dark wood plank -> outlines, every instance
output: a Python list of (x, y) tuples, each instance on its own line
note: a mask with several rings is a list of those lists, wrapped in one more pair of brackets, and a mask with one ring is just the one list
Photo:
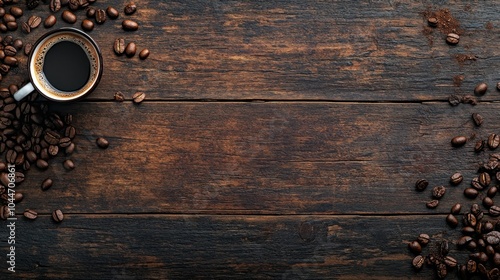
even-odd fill
[[(477, 82), (486, 81), (492, 86), (498, 81), (497, 64), (500, 51), (491, 44), (496, 40), (500, 24), (494, 1), (472, 6), (468, 1), (460, 1), (450, 4), (434, 5), (435, 9), (448, 7), (465, 31), (458, 46), (450, 47), (443, 42), (443, 34), (434, 32), (434, 43), (431, 47), (422, 32), (426, 24), (421, 15), (432, 3), (428, 1), (364, 1), (354, 4), (348, 1), (300, 1), (296, 0), (268, 1), (141, 1), (138, 13), (129, 18), (138, 20), (141, 26), (138, 32), (126, 33), (120, 29), (120, 20), (110, 20), (90, 33), (102, 47), (105, 63), (105, 71), (101, 84), (91, 98), (101, 100), (112, 99), (114, 92), (120, 90), (130, 97), (137, 90), (146, 91), (150, 99), (179, 100), (220, 99), (241, 100), (255, 99), (288, 100), (298, 99), (305, 100), (397, 101), (445, 100), (451, 92), (470, 93)], [(151, 50), (151, 57), (146, 61), (115, 56), (111, 50), (114, 39), (121, 36)], [(460, 66), (453, 57), (457, 54), (471, 54), (477, 56), (478, 61)], [(18, 82), (27, 75), (23, 61), (22, 66), (7, 78), (5, 82)], [(34, 42), (46, 29), (38, 28), (28, 35), (16, 33), (28, 42)], [(102, 0), (94, 6), (104, 8), (108, 6), (122, 7), (122, 1)], [(453, 77), (462, 74), (466, 77), (461, 88), (454, 90)], [(47, 6), (40, 6), (35, 12), (42, 16), (48, 15)], [(484, 98), (488, 100), (498, 100), (498, 95), (488, 94)], [(69, 25), (59, 20), (57, 27)], [(492, 29), (486, 30), (486, 23), (491, 23)], [(83, 11), (78, 11), (78, 17), (83, 19)]]
[[(278, 217), (274, 216), (224, 216), (160, 215), (68, 215), (62, 224), (53, 224), (48, 216), (43, 216), (32, 222), (24, 220), (18, 221), (16, 229), (17, 250), (16, 265), (16, 276), (26, 279), (41, 277), (55, 279), (189, 279), (197, 278), (234, 279), (431, 279), (431, 270), (426, 268), (416, 274), (411, 267), (412, 254), (407, 250), (407, 243), (423, 232), (431, 234), (432, 244), (424, 250), (424, 254), (431, 252), (436, 243), (444, 239), (455, 241), (459, 232), (447, 229), (442, 216), (407, 217), (305, 216)], [(463, 262), (468, 253), (455, 251), (455, 247), (451, 246), (451, 255)], [(6, 230), (4, 226), (0, 229), (1, 237), (6, 235)], [(6, 251), (4, 238), (2, 237), (2, 252)]]
[[(19, 207), (34, 208), (45, 214), (62, 206), (64, 211), (75, 213), (208, 213), (247, 214), (266, 213), (271, 214), (400, 213), (435, 213), (425, 208), (425, 202), (430, 200), (430, 191), (416, 194), (413, 183), (420, 178), (427, 178), (432, 185), (448, 185), (448, 176), (457, 171), (463, 172), (465, 180), (459, 187), (450, 187), (437, 212), (446, 213), (455, 201), (466, 201), (462, 196), (463, 189), (476, 174), (479, 163), (487, 159), (491, 151), (478, 154), (473, 153), (474, 140), (462, 148), (451, 148), (450, 139), (456, 135), (477, 133), (476, 139), (485, 139), (490, 133), (500, 131), (500, 124), (495, 121), (500, 104), (496, 103), (453, 107), (443, 103), (420, 104), (292, 103), (185, 103), (147, 102), (137, 106), (130, 103), (83, 103), (54, 106), (54, 110), (73, 113), (79, 135), (76, 140), (77, 152), (71, 156), (77, 167), (74, 171), (65, 171), (62, 166), (63, 156), (53, 159), (48, 171), (41, 173), (34, 168), (27, 173), (28, 180), (17, 188), (27, 195)], [(485, 118), (483, 126), (477, 129), (471, 121), (471, 112), (480, 112)], [(105, 136), (112, 143), (106, 151), (95, 146), (95, 138)], [(38, 186), (46, 177), (54, 178), (54, 187), (43, 193)]]

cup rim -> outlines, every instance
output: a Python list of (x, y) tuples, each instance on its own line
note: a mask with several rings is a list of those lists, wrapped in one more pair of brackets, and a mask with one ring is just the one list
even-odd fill
[[(27, 68), (30, 81), (33, 86), (37, 92), (45, 98), (51, 101), (58, 102), (66, 102), (75, 101), (81, 99), (85, 97), (93, 91), (98, 85), (101, 79), (103, 71), (103, 60), (101, 51), (99, 47), (93, 38), (85, 32), (76, 28), (72, 27), (63, 27), (58, 29), (52, 30), (44, 34), (39, 38), (36, 41), (33, 45), (32, 50), (28, 58), (27, 63)], [(36, 47), (45, 39), (50, 36), (56, 33), (64, 32), (67, 31), (75, 33), (86, 38), (92, 45), (95, 49), (98, 55), (99, 64), (98, 65), (99, 69), (98, 70), (97, 78), (91, 88), (90, 88), (83, 94), (73, 98), (69, 99), (58, 99), (50, 97), (37, 87), (33, 79), (31, 68), (30, 66), (35, 52)]]

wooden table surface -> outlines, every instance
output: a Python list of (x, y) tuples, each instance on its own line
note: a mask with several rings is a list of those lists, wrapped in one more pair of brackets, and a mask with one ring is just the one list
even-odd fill
[[(137, 1), (138, 13), (128, 17), (140, 23), (138, 32), (124, 32), (120, 20), (109, 20), (88, 33), (100, 44), (104, 58), (104, 75), (96, 91), (84, 101), (68, 104), (50, 104), (53, 110), (72, 113), (77, 131), (77, 151), (71, 156), (77, 168), (66, 172), (61, 165), (63, 156), (53, 160), (48, 171), (29, 170), (26, 181), (17, 188), (26, 196), (17, 206), (16, 249), (16, 273), (10, 276), (6, 264), (8, 230), (4, 225), (0, 228), (1, 267), (0, 278), (49, 279), (363, 279), (432, 279), (432, 270), (413, 271), (407, 243), (424, 231), (435, 240), (455, 240), (461, 233), (445, 225), (445, 217), (453, 203), (472, 204), (461, 194), (490, 152), (473, 153), (474, 140), (457, 149), (449, 145), (452, 136), (476, 134), (476, 139), (484, 139), (491, 133), (500, 131), (500, 93), (493, 88), (500, 79), (498, 68), (500, 62), (498, 1), (409, 1), (391, 0), (351, 1), (217, 1), (144, 1)], [(424, 35), (426, 21), (422, 12), (447, 8), (458, 21), (463, 32), (458, 46), (448, 46), (439, 30)], [(430, 190), (418, 194), (413, 187), (417, 179), (426, 178), (431, 186), (448, 184), (449, 175), (457, 171), (464, 173), (464, 183), (450, 188), (435, 211), (424, 206), (430, 199)], [(118, 36), (137, 43), (138, 49), (147, 48), (152, 52), (147, 60), (114, 56), (112, 46)], [(475, 107), (466, 103), (452, 108), (447, 102), (449, 94), (471, 94), (476, 84), (484, 81), (491, 87)], [(2, 85), (26, 79), (25, 60), (2, 81)], [(32, 43), (47, 30), (41, 26), (26, 36), (19, 30), (15, 34)], [(93, 5), (102, 9), (111, 5), (121, 10), (128, 1), (100, 0)], [(59, 224), (52, 223), (50, 214), (55, 208), (65, 212), (65, 220)], [(35, 209), (40, 215), (36, 221), (21, 219), (23, 209)], [(143, 104), (133, 105), (130, 97), (138, 90), (148, 94)], [(102, 135), (112, 143), (107, 150), (100, 150), (94, 140)], [(485, 116), (484, 125), (475, 128), (470, 116), (475, 112)], [(50, 176), (55, 185), (45, 193), (39, 189), (40, 182)], [(29, 13), (47, 17), (49, 9), (43, 4)], [(128, 99), (122, 103), (112, 101), (115, 91), (122, 91)], [(468, 255), (452, 246), (452, 252), (461, 261)], [(477, 59), (459, 63), (455, 55), (473, 56)], [(60, 20), (60, 11), (56, 27), (70, 26)], [(454, 83), (454, 77), (463, 75), (461, 84)], [(85, 12), (78, 11), (79, 23)]]

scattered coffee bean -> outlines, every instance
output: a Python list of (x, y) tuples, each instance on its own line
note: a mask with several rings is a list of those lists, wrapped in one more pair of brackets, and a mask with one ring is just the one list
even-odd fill
[(103, 24), (106, 20), (106, 13), (105, 11), (101, 9), (97, 9), (96, 11), (95, 18), (97, 24)]
[(479, 193), (477, 192), (479, 191), (474, 188), (469, 187), (464, 190), (464, 195), (469, 198), (472, 199), (476, 198), (477, 197)]
[(109, 144), (109, 142), (104, 138), (102, 137), (100, 137), (96, 139), (96, 142), (97, 146), (104, 149), (108, 148)]
[(417, 238), (417, 242), (419, 242), (422, 246), (426, 246), (430, 241), (430, 236), (427, 234), (424, 233), (420, 234)]
[(8, 30), (13, 31), (17, 30), (18, 29), (18, 25), (17, 22), (13, 21), (14, 22), (10, 22), (6, 23), (7, 27)]
[(439, 204), (439, 200), (432, 200), (428, 202), (427, 201), (426, 206), (427, 208), (432, 209), (436, 208)]
[(139, 54), (139, 58), (143, 60), (147, 59), (149, 57), (150, 53), (151, 52), (147, 49), (143, 49)]
[(441, 199), (444, 195), (446, 192), (446, 188), (443, 186), (437, 186), (433, 188), (432, 193), (433, 198), (437, 199)]
[(108, 8), (107, 6), (106, 12), (109, 17), (109, 18), (114, 19), (118, 18), (119, 16), (119, 11), (114, 8), (110, 6)]
[(494, 217), (500, 216), (500, 206), (496, 206), (494, 205), (489, 208), (489, 214)]
[(454, 33), (449, 33), (446, 38), (446, 42), (451, 45), (455, 45), (459, 43), (460, 36), (458, 34)]
[(126, 48), (125, 41), (123, 38), (119, 38), (115, 40), (114, 45), (114, 52), (118, 55), (122, 55), (125, 51), (125, 46)]
[(458, 219), (452, 214), (448, 214), (446, 218), (446, 222), (447, 222), (449, 226), (454, 228), (455, 227), (458, 225)]
[(122, 22), (122, 28), (126, 31), (134, 31), (138, 30), (139, 26), (137, 22), (130, 20), (127, 19)]
[(143, 102), (146, 96), (144, 92), (136, 92), (133, 96), (133, 101), (135, 104), (139, 104), (139, 103)]
[(482, 202), (484, 207), (487, 208), (489, 208), (494, 205), (494, 201), (491, 199), (493, 198), (491, 198), (487, 196), (488, 197), (484, 197)]
[(124, 13), (127, 15), (130, 15), (136, 12), (137, 8), (137, 7), (134, 3), (130, 3), (126, 5), (124, 9)]
[(122, 92), (116, 92), (114, 95), (114, 100), (118, 102), (122, 102), (126, 99), (125, 98)]
[(486, 92), (488, 88), (487, 84), (485, 83), (480, 83), (475, 87), (474, 92), (477, 95), (484, 95)]
[(68, 155), (73, 153), (75, 149), (75, 145), (76, 144), (72, 143), (67, 147), (65, 149), (65, 154)]
[(458, 185), (459, 184), (463, 181), (463, 177), (461, 173), (457, 172), (458, 173), (454, 173), (450, 178), (450, 183), (454, 185)]
[(49, 178), (45, 179), (41, 184), (41, 189), (45, 191), (46, 190), (53, 186), (53, 180)]
[(413, 267), (417, 270), (420, 270), (423, 266), (425, 260), (423, 256), (421, 255), (416, 256), (412, 261), (412, 263)]
[(46, 160), (40, 159), (39, 159), (36, 161), (36, 165), (39, 169), (44, 170), (48, 168), (48, 164)]
[(444, 279), (447, 275), (448, 272), (447, 269), (446, 265), (442, 263), (439, 263), (436, 267), (436, 271), (437, 275), (440, 279)]
[(474, 150), (474, 151), (478, 153), (484, 150), (486, 143), (486, 141), (482, 140), (478, 140), (475, 145)]
[(21, 50), (23, 46), (23, 41), (20, 39), (15, 39), (12, 44), (13, 47), (17, 50)]
[(44, 21), (44, 27), (46, 28), (50, 28), (56, 24), (57, 20), (57, 18), (53, 15), (49, 15)]
[(62, 14), (62, 19), (66, 22), (72, 24), (76, 23), (77, 19), (77, 16), (73, 13), (71, 11), (65, 10)]
[(436, 27), (438, 24), (438, 19), (434, 17), (429, 17), (427, 21), (429, 26), (432, 27)]
[(16, 19), (13, 15), (9, 14), (5, 14), (3, 17), (3, 21), (6, 25), (9, 22), (15, 22), (16, 20)]
[(500, 136), (494, 133), (493, 133), (489, 135), (487, 143), (490, 149), (496, 149), (500, 144)]
[(137, 47), (136, 49), (136, 44), (133, 42), (129, 42), (131, 43), (128, 43), (125, 49), (125, 54), (129, 57), (133, 57), (136, 53)]
[(429, 184), (427, 180), (423, 179), (420, 179), (416, 181), (415, 187), (417, 191), (424, 191), (427, 187)]
[(409, 243), (408, 246), (411, 252), (412, 252), (416, 254), (420, 254), (422, 250), (421, 244), (416, 241), (413, 241)]
[(26, 209), (23, 214), (25, 218), (32, 220), (36, 219), (38, 215), (37, 212), (34, 211), (29, 209)]
[(478, 179), (479, 179), (479, 183), (484, 187), (488, 187), (491, 181), (491, 179), (490, 175), (486, 172), (482, 172), (481, 174), (480, 172)]
[(96, 9), (93, 7), (88, 7), (86, 11), (86, 16), (89, 18), (94, 18), (96, 13)]
[(41, 17), (39, 17), (34, 15), (30, 17), (29, 18), (27, 22), (31, 29), (35, 29), (36, 28), (40, 25), (42, 20)]
[(94, 27), (94, 23), (90, 20), (88, 19), (84, 19), (81, 24), (82, 28), (83, 29), (87, 31), (92, 31)]
[(450, 211), (451, 214), (455, 214), (455, 215), (460, 213), (462, 207), (461, 204), (457, 203), (453, 205)]
[(63, 162), (63, 167), (67, 170), (73, 170), (75, 167), (74, 162), (72, 160), (68, 159)]
[(31, 10), (32, 9), (36, 8), (39, 4), (39, 0), (26, 0), (26, 2), (27, 8)]
[(493, 198), (496, 194), (498, 190), (499, 189), (495, 186), (493, 186), (489, 188), (487, 192), (487, 196), (491, 198)]
[(10, 8), (10, 14), (17, 18), (21, 17), (23, 14), (23, 10), (21, 8), (14, 6)]
[(456, 259), (450, 256), (446, 256), (444, 260), (444, 264), (445, 263), (447, 267), (452, 268), (453, 268), (457, 267), (458, 263)]
[(17, 49), (13, 46), (10, 45), (6, 46), (3, 50), (5, 55), (8, 56), (15, 56), (17, 53)]
[(455, 147), (459, 147), (465, 145), (466, 141), (467, 143), (467, 138), (464, 136), (457, 136), (453, 138), (452, 137), (451, 144)]
[(53, 211), (52, 214), (52, 218), (55, 222), (59, 223), (63, 221), (64, 217), (64, 216), (62, 211), (58, 209), (58, 210)]
[(70, 0), (68, 1), (68, 5), (70, 9), (70, 10), (75, 11), (79, 9), (80, 5), (80, 0)]
[(51, 0), (49, 6), (50, 10), (54, 13), (58, 12), (61, 8), (62, 4), (61, 6), (61, 0)]
[(472, 118), (476, 126), (481, 126), (481, 123), (482, 125), (484, 119), (481, 115), (477, 113), (473, 113), (472, 116)]

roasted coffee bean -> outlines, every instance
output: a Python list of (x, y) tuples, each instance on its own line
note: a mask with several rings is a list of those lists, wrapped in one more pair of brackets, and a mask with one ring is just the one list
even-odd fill
[[(474, 239), (471, 236), (465, 235), (463, 236), (457, 241), (457, 245), (461, 247), (464, 247)], [(473, 230), (474, 232), (474, 229)]]
[(482, 211), (479, 205), (480, 204), (474, 203), (473, 203), (470, 208), (470, 212), (475, 216), (476, 216), (477, 219), (478, 217), (478, 216), (482, 214)]
[(491, 199), (493, 198), (491, 198), (487, 196), (488, 197), (484, 197), (482, 203), (483, 204), (485, 208), (489, 208), (494, 205), (494, 201)]
[(41, 189), (45, 191), (46, 190), (53, 186), (53, 180), (49, 178), (46, 178), (41, 184)]
[(10, 22), (6, 23), (7, 27), (8, 30), (13, 31), (17, 30), (18, 29), (18, 25), (17, 22), (13, 21), (14, 22)]
[(66, 136), (64, 137), (70, 137), (68, 138), (73, 139), (76, 135), (76, 131), (75, 127), (71, 126), (67, 126), (69, 127), (66, 127), (64, 135)]
[(64, 216), (62, 211), (58, 209), (58, 210), (53, 211), (52, 214), (52, 218), (55, 222), (59, 223), (63, 221), (64, 217)]
[(473, 113), (472, 116), (472, 118), (476, 126), (481, 126), (482, 122), (483, 124), (484, 119), (481, 115), (477, 113)]
[(79, 8), (85, 8), (90, 5), (90, 2), (95, 2), (95, 0), (79, 0)]
[(477, 252), (470, 255), (468, 256), (471, 258), (475, 260), (480, 263), (486, 263), (488, 260), (489, 259), (485, 252)]
[[(493, 198), (496, 194), (498, 190), (496, 186), (493, 186), (489, 188), (487, 192), (487, 196)], [(498, 180), (498, 175), (497, 178)]]
[(475, 152), (479, 152), (483, 151), (486, 143), (486, 141), (482, 140), (478, 140), (475, 145), (474, 150)]
[(96, 139), (96, 142), (97, 146), (103, 149), (104, 149), (108, 148), (109, 144), (109, 143), (105, 138), (101, 137), (100, 137)]
[(443, 186), (437, 186), (433, 188), (432, 192), (432, 196), (436, 199), (440, 199), (444, 196), (446, 192), (446, 188)]
[(38, 159), (36, 162), (36, 165), (39, 169), (44, 170), (48, 168), (48, 163), (47, 161), (42, 159)]
[(28, 9), (32, 9), (36, 8), (39, 4), (39, 0), (26, 0), (26, 4)]
[(94, 18), (96, 13), (96, 9), (93, 7), (88, 7), (86, 11), (86, 16), (89, 18)]
[(49, 144), (56, 145), (60, 143), (60, 135), (56, 132), (51, 130), (47, 130), (44, 135), (44, 140)]
[(28, 150), (26, 153), (26, 158), (28, 161), (32, 163), (36, 161), (37, 160), (37, 156), (35, 152), (31, 150)]
[(139, 54), (139, 58), (143, 60), (147, 59), (149, 57), (150, 53), (151, 52), (147, 49), (143, 49)]
[(412, 263), (413, 267), (417, 270), (420, 270), (423, 266), (425, 260), (423, 256), (421, 255), (416, 256), (412, 261)]
[(127, 19), (122, 22), (122, 28), (126, 31), (134, 31), (138, 30), (139, 26), (137, 22)]
[(476, 272), (477, 268), (477, 264), (474, 260), (470, 259), (469, 259), (466, 264), (467, 272), (470, 274), (474, 274)]
[(21, 28), (24, 33), (29, 34), (31, 32), (31, 28), (30, 28), (28, 23), (27, 22), (23, 22), (21, 25)]
[(483, 185), (479, 182), (479, 177), (474, 177), (471, 181), (471, 186), (477, 190), (479, 190), (479, 191), (484, 189)]
[(449, 226), (453, 228), (454, 228), (458, 225), (458, 221), (456, 217), (452, 214), (448, 214), (446, 218), (446, 221)]
[(62, 13), (62, 19), (66, 22), (72, 24), (76, 23), (77, 19), (76, 15), (70, 11), (66, 10)]
[(444, 279), (447, 275), (447, 268), (445, 264), (441, 263), (436, 266), (436, 271), (437, 275), (440, 279)]
[(69, 146), (70, 145), (72, 141), (71, 142), (71, 138), (68, 137), (64, 137), (59, 140), (59, 145), (61, 148), (65, 148)]
[(455, 45), (459, 43), (460, 36), (458, 34), (454, 33), (449, 33), (446, 38), (446, 42), (451, 45)]
[(11, 149), (12, 150), (8, 150), (5, 157), (6, 157), (7, 164), (8, 163), (14, 164), (17, 157), (17, 153), (16, 151)]
[(3, 21), (6, 25), (9, 22), (15, 22), (16, 20), (16, 19), (13, 15), (9, 14), (5, 14), (3, 17)]
[(496, 206), (494, 205), (489, 208), (489, 214), (494, 217), (500, 216), (500, 206)]
[(50, 156), (56, 156), (58, 154), (59, 150), (58, 146), (56, 145), (50, 145), (48, 148), (48, 152)]
[(411, 252), (415, 253), (416, 254), (420, 254), (422, 250), (422, 248), (420, 244), (416, 241), (413, 241), (409, 243), (408, 246)]
[(21, 50), (23, 46), (23, 41), (20, 39), (15, 39), (12, 44), (13, 47), (17, 50)]
[(143, 92), (136, 92), (133, 96), (133, 101), (135, 104), (139, 104), (139, 103), (143, 102), (146, 96), (147, 95)]
[(0, 74), (5, 75), (10, 71), (10, 66), (4, 64), (0, 64)]
[(4, 46), (6, 46), (12, 44), (12, 43), (14, 40), (12, 36), (10, 35), (4, 37), (2, 42)]
[(488, 280), (498, 280), (500, 277), (500, 270), (498, 268), (494, 268), (490, 270), (487, 275)]
[(122, 92), (116, 92), (114, 95), (114, 100), (118, 102), (123, 102), (125, 99), (125, 97)]
[(498, 82), (496, 86), (497, 90), (499, 90), (500, 92), (500, 82)]
[(455, 214), (455, 215), (460, 213), (462, 207), (461, 204), (457, 203), (453, 205), (450, 211), (451, 214)]
[(424, 234), (420, 234), (417, 238), (417, 242), (418, 242), (423, 246), (427, 245), (430, 241), (430, 236), (428, 234), (422, 233)]
[(59, 0), (51, 0), (49, 6), (51, 11), (54, 13), (58, 12), (61, 8), (61, 1)]
[(29, 25), (31, 29), (35, 29), (36, 28), (40, 25), (42, 20), (41, 17), (33, 15), (33, 16), (30, 17), (27, 22), (28, 22)]
[(65, 149), (65, 154), (67, 154), (68, 155), (73, 153), (75, 149), (75, 145), (76, 144), (72, 143), (67, 147)]
[(2, 7), (0, 7), (0, 17), (4, 17), (2, 16), (6, 14), (6, 10)]
[(448, 101), (451, 106), (456, 106), (463, 102), (463, 97), (455, 94), (453, 94), (449, 96)]
[(463, 216), (463, 223), (465, 226), (469, 226), (475, 228), (475, 227), (477, 223), (476, 217), (472, 213), (468, 213)]
[(495, 149), (499, 146), (500, 142), (500, 136), (494, 133), (493, 133), (488, 136), (488, 141), (487, 143), (490, 149)]
[(436, 27), (438, 24), (438, 19), (434, 17), (431, 17), (427, 19), (428, 25), (432, 27)]
[(10, 14), (17, 18), (21, 17), (23, 14), (23, 10), (21, 8), (14, 6), (10, 8)]
[(475, 87), (474, 92), (477, 95), (484, 95), (486, 92), (488, 88), (487, 84), (483, 82), (484, 83), (480, 83)]
[(97, 9), (96, 12), (95, 16), (95, 20), (97, 24), (103, 24), (106, 20), (106, 13), (105, 11), (101, 9)]
[(484, 223), (483, 228), (483, 233), (487, 233), (492, 231), (494, 228), (493, 222), (492, 224), (490, 221), (488, 221)]
[(24, 46), (24, 54), (27, 56), (29, 56), (31, 52), (32, 46), (32, 44), (28, 43)]
[(500, 253), (495, 253), (492, 259), (495, 266), (500, 266)]
[(94, 23), (90, 20), (88, 19), (84, 19), (81, 24), (82, 28), (83, 29), (87, 31), (92, 31), (94, 27)]
[(128, 43), (125, 49), (125, 53), (127, 56), (128, 57), (133, 57), (136, 53), (137, 48), (135, 43), (133, 42), (129, 42), (131, 43)]
[[(8, 65), (12, 67), (18, 66), (18, 60), (14, 57), (10, 56), (6, 56), (3, 60), (3, 62), (7, 65)], [(9, 105), (11, 105), (10, 103)]]
[(440, 255), (444, 257), (445, 256), (449, 253), (449, 245), (448, 241), (444, 240), (440, 243), (440, 249), (439, 247), (440, 253)]
[(500, 232), (498, 231), (491, 231), (491, 232), (484, 234), (483, 237), (486, 241), (488, 244), (492, 245), (496, 245), (500, 243)]
[(457, 265), (457, 260), (454, 258), (450, 256), (446, 256), (444, 259), (444, 263), (450, 268), (455, 268)]
[(119, 38), (115, 40), (114, 45), (114, 52), (118, 55), (122, 55), (125, 51), (125, 46), (126, 48), (125, 41), (123, 38)]
[(136, 12), (137, 8), (136, 4), (132, 3), (130, 3), (126, 5), (124, 9), (124, 13), (127, 15), (130, 15)]
[(48, 151), (48, 145), (49, 147), (48, 143), (46, 148), (42, 148), (41, 153), (40, 151), (40, 156), (39, 158), (44, 160), (47, 161), (48, 161), (50, 157)]
[(458, 172), (451, 175), (450, 179), (450, 183), (454, 185), (458, 185), (459, 184), (463, 181), (463, 177), (461, 173)]
[(44, 21), (44, 26), (45, 28), (49, 28), (55, 25), (57, 21), (57, 18), (53, 15), (49, 15)]
[(75, 167), (74, 162), (72, 160), (68, 159), (63, 162), (63, 167), (67, 170), (73, 170)]
[(490, 175), (486, 172), (482, 172), (481, 174), (480, 172), (478, 179), (480, 184), (484, 187), (488, 187), (491, 181), (491, 179)]
[(38, 214), (34, 211), (29, 209), (26, 209), (23, 214), (25, 218), (32, 220), (36, 219)]
[(106, 12), (109, 17), (109, 18), (114, 19), (118, 18), (119, 16), (119, 11), (114, 8), (110, 6), (108, 8), (107, 6)]
[(5, 220), (11, 216), (11, 212), (9, 208), (8, 209), (7, 205), (1, 205), (0, 208), (0, 219)]
[(70, 9), (74, 11), (78, 10), (78, 9), (80, 6), (79, 0), (69, 0), (68, 5)]
[(477, 104), (477, 100), (474, 96), (470, 95), (465, 95), (462, 97), (462, 101), (464, 104), (468, 104), (475, 105)]
[(464, 136), (457, 136), (453, 138), (452, 137), (451, 144), (455, 147), (459, 147), (465, 145), (467, 141), (467, 138)]

